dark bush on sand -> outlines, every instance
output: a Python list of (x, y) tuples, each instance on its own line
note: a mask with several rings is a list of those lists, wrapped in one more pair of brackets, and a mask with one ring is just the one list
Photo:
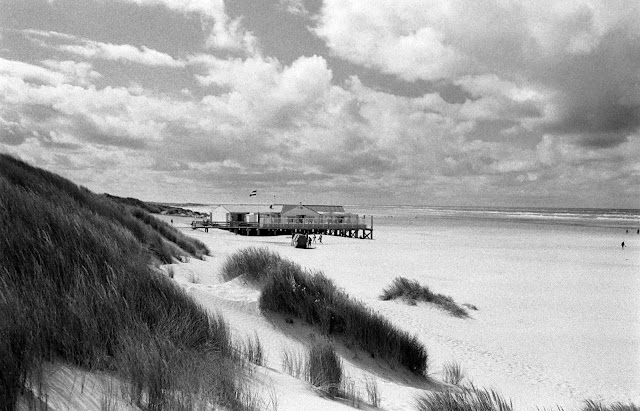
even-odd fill
[(451, 297), (440, 294), (433, 293), (428, 287), (422, 286), (416, 281), (409, 280), (403, 277), (396, 277), (389, 288), (385, 289), (380, 297), (382, 300), (403, 299), (414, 305), (418, 301), (432, 303), (445, 310), (454, 316), (459, 317), (468, 317), (469, 315), (467, 311), (456, 303)]
[(333, 335), (367, 352), (373, 357), (383, 358), (399, 364), (417, 374), (424, 374), (427, 370), (427, 351), (415, 336), (400, 330), (383, 317), (375, 313), (360, 302), (353, 300), (321, 272), (309, 272), (293, 262), (283, 259), (277, 254), (264, 249), (248, 248), (229, 257), (223, 268), (223, 276), (229, 280), (243, 274), (248, 281), (263, 285), (259, 304), (261, 309), (294, 316), (319, 327), (323, 335)]
[(233, 254), (226, 259), (222, 267), (221, 272), (224, 279), (228, 281), (240, 276), (244, 276), (247, 281), (256, 284), (261, 284), (270, 279), (273, 273), (278, 271), (280, 267), (290, 266), (297, 270), (302, 270), (299, 266), (287, 260), (283, 259), (276, 253), (272, 252), (266, 248), (249, 247), (238, 251)]

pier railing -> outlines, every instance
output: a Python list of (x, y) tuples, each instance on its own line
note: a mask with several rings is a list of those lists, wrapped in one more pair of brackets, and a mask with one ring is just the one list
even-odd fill
[(366, 229), (368, 224), (357, 216), (346, 216), (345, 217), (315, 218), (281, 217), (283, 218), (271, 217), (261, 218), (258, 224), (259, 228), (270, 229), (318, 229), (325, 230), (334, 229), (349, 230)]

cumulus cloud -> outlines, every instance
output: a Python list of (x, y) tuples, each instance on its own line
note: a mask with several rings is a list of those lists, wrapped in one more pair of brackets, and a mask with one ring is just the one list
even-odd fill
[(228, 91), (224, 96), (207, 98), (206, 101), (216, 106), (222, 104), (249, 123), (280, 127), (290, 127), (297, 121), (302, 121), (305, 113), (309, 114), (305, 120), (311, 121), (316, 112), (312, 108), (321, 106), (325, 95), (330, 92), (332, 74), (323, 58), (316, 56), (299, 58), (287, 67), (283, 67), (277, 60), (255, 56), (244, 59), (225, 60), (211, 56), (200, 55), (190, 60), (194, 64), (203, 64), (206, 68), (208, 74), (197, 77), (202, 85), (215, 85)]
[(622, 0), (614, 2), (578, 0), (570, 2), (545, 1), (539, 2), (501, 2), (486, 0), (471, 3), (461, 0), (401, 1), (327, 0), (322, 8), (315, 31), (337, 56), (363, 66), (372, 67), (410, 81), (418, 79), (447, 81), (461, 86), (475, 97), (465, 106), (466, 116), (478, 118), (545, 119), (548, 132), (563, 134), (582, 133), (584, 137), (577, 143), (593, 147), (605, 147), (619, 145), (640, 126), (640, 91), (638, 87), (640, 60), (640, 7), (636, 1)]
[[(159, 119), (153, 110), (164, 104), (161, 111), (165, 116), (169, 115), (171, 104), (163, 101), (129, 94), (126, 89), (107, 87), (101, 90), (62, 82), (54, 84), (35, 84), (28, 82), (29, 76), (23, 74), (22, 76), (0, 76), (0, 95), (4, 104), (0, 116), (7, 118), (15, 118), (23, 133), (46, 142), (53, 132), (60, 136), (72, 136), (77, 143), (82, 141), (103, 145), (142, 148), (151, 141), (158, 139), (164, 125), (164, 120)], [(63, 67), (72, 67), (63, 63)]]

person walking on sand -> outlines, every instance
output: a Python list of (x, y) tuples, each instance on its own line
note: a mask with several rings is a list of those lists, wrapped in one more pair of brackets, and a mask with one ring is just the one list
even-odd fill
[(319, 236), (319, 243), (322, 244), (322, 233), (320, 233)]
[(313, 234), (313, 238), (312, 236), (313, 240), (314, 245), (316, 242), (316, 234)]
[(621, 244), (622, 249), (626, 248), (625, 247), (625, 244), (624, 240)]
[(311, 246), (312, 240), (310, 236), (308, 236), (307, 239), (308, 240), (307, 247), (310, 248), (311, 248)]

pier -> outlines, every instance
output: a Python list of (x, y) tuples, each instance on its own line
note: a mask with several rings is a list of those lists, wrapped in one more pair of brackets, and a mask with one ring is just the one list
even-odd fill
[(296, 233), (309, 234), (319, 234), (352, 238), (369, 239), (373, 239), (373, 216), (370, 216), (370, 224), (367, 224), (366, 219), (358, 217), (356, 218), (351, 218), (340, 221), (340, 219), (296, 218), (287, 218), (277, 219), (271, 218), (256, 222), (234, 221), (226, 221), (194, 220), (191, 224), (192, 229), (203, 229), (207, 232), (209, 228), (215, 228), (232, 232), (240, 235), (257, 236), (291, 235)]

